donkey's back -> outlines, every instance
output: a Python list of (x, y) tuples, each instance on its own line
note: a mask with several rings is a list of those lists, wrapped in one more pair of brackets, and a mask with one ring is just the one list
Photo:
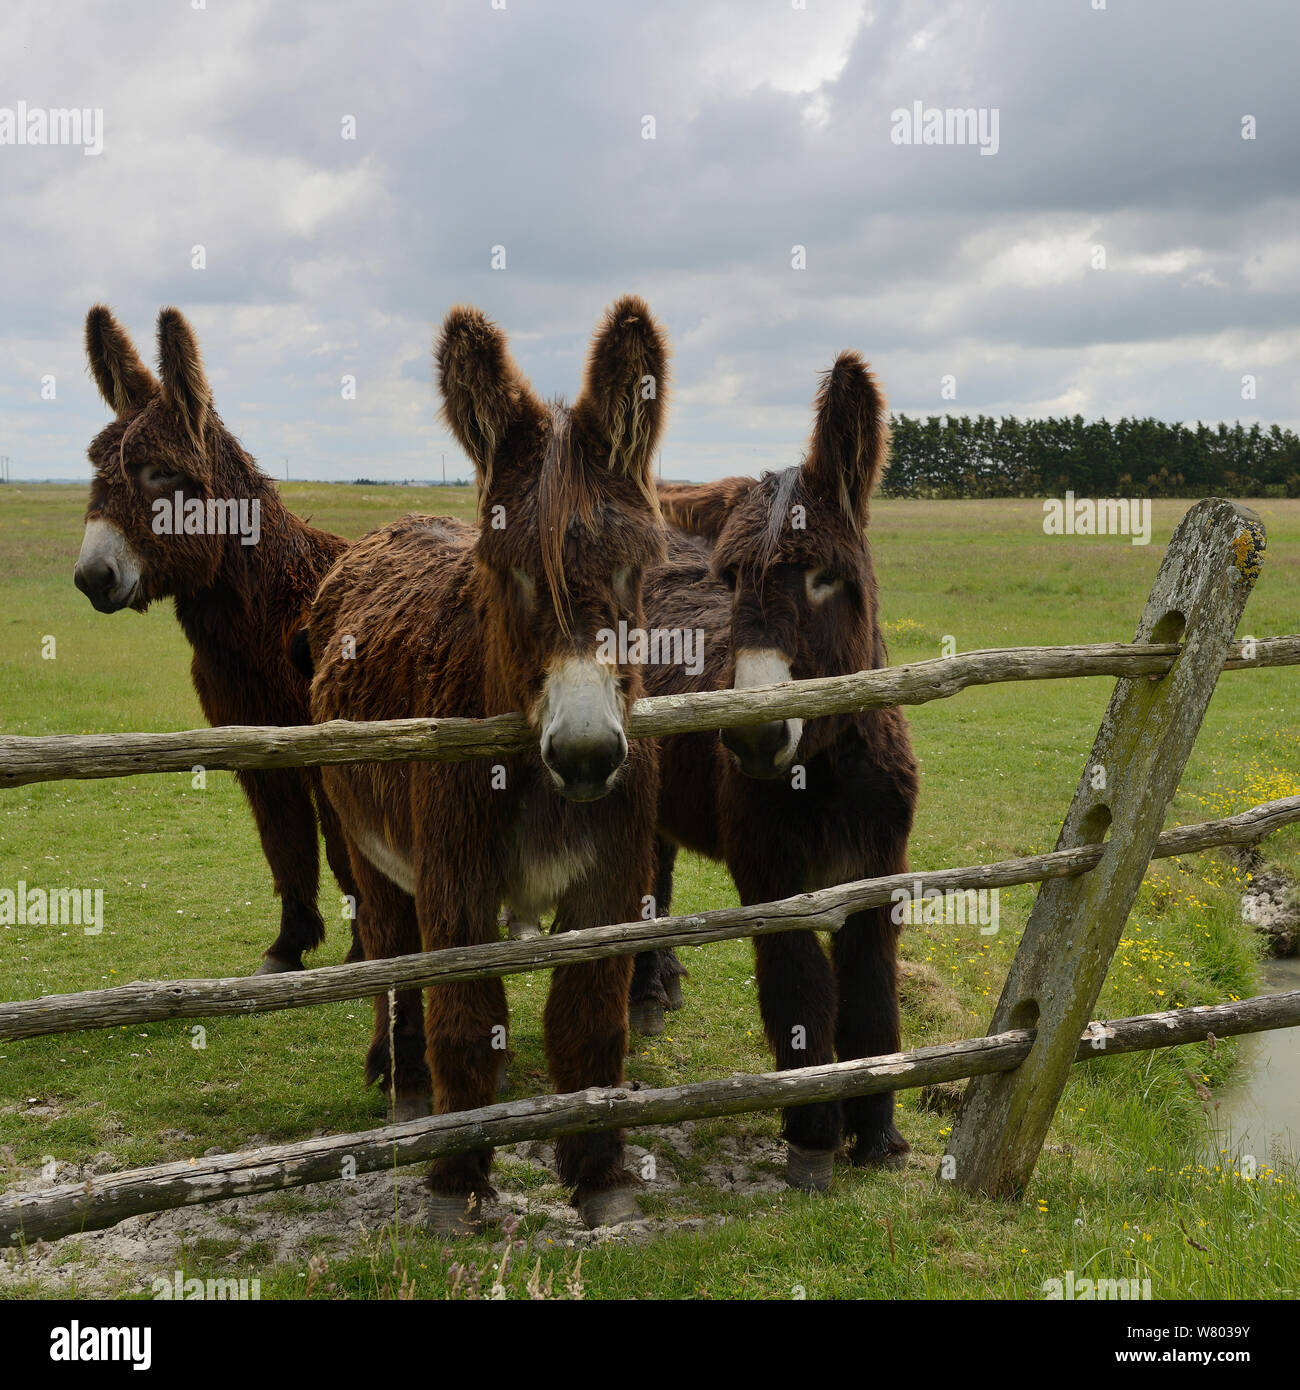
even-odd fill
[[(401, 717), (434, 717), (451, 713), (472, 717), (481, 713), (481, 681), (473, 680), (477, 665), (464, 659), (472, 634), (473, 613), (469, 594), (476, 529), (452, 517), (407, 515), (360, 538), (347, 549), (319, 586), (311, 618), (313, 646), (328, 653), (334, 666), (330, 680), (317, 683), (316, 717), (364, 719), (390, 718), (395, 691), (400, 690)], [(412, 614), (428, 615), (423, 623), (412, 621)]]

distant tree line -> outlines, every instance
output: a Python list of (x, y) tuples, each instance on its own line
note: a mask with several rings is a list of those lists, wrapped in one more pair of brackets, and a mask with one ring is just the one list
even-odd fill
[(886, 496), (964, 498), (1059, 496), (1068, 490), (1089, 497), (1201, 497), (1211, 495), (1247, 497), (1300, 497), (1300, 437), (1276, 425), (1190, 426), (1151, 419), (1086, 420), (1081, 416), (1030, 420), (954, 415), (919, 419), (893, 415), (891, 461), (880, 490)]

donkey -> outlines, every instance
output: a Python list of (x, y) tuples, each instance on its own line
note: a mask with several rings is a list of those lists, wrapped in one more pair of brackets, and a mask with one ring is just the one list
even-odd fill
[[(870, 371), (856, 352), (840, 354), (817, 393), (811, 444), (801, 465), (758, 479), (736, 477), (705, 485), (660, 485), (664, 519), (691, 534), (671, 540), (669, 562), (646, 575), (647, 616), (661, 629), (701, 627), (705, 635), (704, 671), (693, 679), (679, 665), (646, 667), (647, 694), (757, 686), (877, 668), (888, 662), (879, 627), (876, 583), (866, 535), (869, 497), (885, 465), (888, 441), (884, 399)], [(726, 862), (744, 905), (764, 902), (857, 879), (907, 871), (906, 848), (919, 786), (905, 718), (894, 708), (803, 721), (796, 719), (664, 739), (661, 755), (660, 859), (656, 910), (669, 911), (672, 857), (680, 845)], [(885, 906), (851, 914), (833, 940), (829, 958), (813, 933), (794, 932), (755, 939), (756, 977), (766, 1036), (781, 1070), (892, 1052), (900, 1045), (895, 951), (899, 929)], [(893, 1124), (893, 1095), (879, 1095), (785, 1109), (788, 1183), (812, 1191), (828, 1187), (842, 1131), (848, 1135), (853, 1163), (899, 1165), (910, 1148)]]
[[(665, 411), (667, 342), (642, 299), (626, 296), (610, 307), (594, 338), (575, 404), (542, 403), (517, 367), (500, 330), (475, 308), (452, 309), (434, 348), (445, 422), (475, 465), (479, 488), (478, 528), (440, 518), (408, 517), (356, 541), (324, 580), (307, 623), (314, 720), (490, 715), (523, 709), (539, 743), (535, 750), (489, 762), (352, 764), (324, 769), (324, 788), (339, 814), (364, 903), (360, 930), (368, 959), (496, 940), (500, 905), (529, 922), (554, 903), (556, 932), (634, 919), (652, 883), (658, 749), (625, 737), (626, 714), (641, 690), (638, 670), (598, 656), (600, 632), (642, 622), (642, 573), (663, 558), (663, 529), (650, 469)], [(398, 1122), (428, 1112), (431, 1088), (440, 1114), (492, 1103), (505, 1059), (508, 1005), (500, 979), (433, 986), (421, 1021), (418, 991), (399, 991), (392, 1020), (381, 996), (366, 1065), (367, 1081), (381, 1080)], [(561, 1091), (620, 1084), (627, 1041), (630, 959), (617, 957), (555, 968), (543, 1018), (551, 1078)], [(618, 1132), (559, 1138), (556, 1167), (587, 1225), (612, 1224), (636, 1216), (635, 1177), (623, 1168), (623, 1136)], [(493, 1155), (485, 1149), (436, 1159), (429, 1172), (431, 1223), (451, 1232), (478, 1227)]]
[[(193, 649), (192, 681), (209, 724), (297, 725), (309, 723), (309, 683), (289, 661), (288, 640), (322, 578), (349, 543), (303, 522), (284, 507), (275, 488), (216, 415), (193, 329), (174, 307), (161, 310), (157, 327), (160, 381), (150, 372), (109, 310), (99, 304), (86, 317), (86, 348), (94, 380), (116, 417), (91, 443), (88, 453), (95, 470), (74, 582), (99, 612), (143, 611), (156, 599), (173, 597), (178, 620)], [(355, 906), (356, 890), (337, 820), (322, 793), (317, 768), (236, 772), (252, 811), (281, 905), (280, 931), (255, 974), (303, 969), (302, 954), (324, 941), (324, 925), (317, 908), (319, 877), (318, 819), (332, 872)], [(362, 958), (353, 915), (351, 960)]]

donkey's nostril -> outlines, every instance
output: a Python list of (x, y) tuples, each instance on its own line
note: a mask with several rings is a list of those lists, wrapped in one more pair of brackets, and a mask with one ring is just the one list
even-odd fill
[(724, 745), (734, 752), (745, 752), (755, 755), (773, 757), (783, 749), (788, 739), (788, 729), (785, 721), (776, 721), (768, 723), (731, 728), (721, 732)]
[(108, 559), (98, 558), (78, 564), (74, 572), (74, 580), (78, 588), (88, 594), (104, 590), (112, 585), (116, 577), (116, 571)]
[(74, 570), (74, 584), (101, 611), (111, 611), (113, 594), (118, 585), (119, 572), (112, 560), (104, 557), (97, 557), (79, 562)]
[(722, 743), (734, 755), (745, 775), (756, 778), (770, 778), (779, 775), (784, 769), (784, 756), (791, 747), (792, 733), (789, 721), (781, 720), (762, 724), (732, 728), (722, 731)]
[(627, 742), (620, 728), (606, 733), (569, 738), (557, 733), (543, 743), (542, 757), (557, 780), (562, 794), (572, 800), (593, 800), (605, 794), (627, 755)]

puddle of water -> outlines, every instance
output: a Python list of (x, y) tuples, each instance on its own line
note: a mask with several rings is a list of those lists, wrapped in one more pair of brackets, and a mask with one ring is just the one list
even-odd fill
[[(1253, 1154), (1257, 1163), (1278, 1166), (1300, 1159), (1300, 1027), (1249, 1035), (1239, 1040), (1239, 1080), (1222, 1093), (1214, 1121), (1219, 1135), (1214, 1151), (1227, 1146), (1231, 1154)], [(1261, 993), (1274, 993), (1300, 989), (1300, 958), (1267, 961), (1261, 969)]]

